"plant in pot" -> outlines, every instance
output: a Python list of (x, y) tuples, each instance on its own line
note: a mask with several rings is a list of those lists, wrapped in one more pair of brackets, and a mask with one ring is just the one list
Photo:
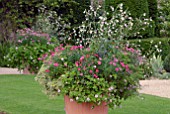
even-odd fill
[[(119, 9), (113, 11), (114, 15), (112, 19), (108, 20), (105, 12), (100, 13), (97, 21), (86, 23), (85, 22), (79, 27), (80, 31), (79, 35), (82, 38), (77, 40), (77, 46), (73, 46), (67, 45), (65, 47), (61, 45), (55, 48), (51, 54), (47, 58), (42, 57), (43, 63), (44, 63), (41, 68), (36, 77), (36, 79), (39, 83), (43, 85), (45, 89), (45, 93), (51, 96), (60, 95), (64, 95), (65, 101), (65, 108), (66, 114), (108, 114), (108, 107), (113, 108), (120, 105), (122, 100), (126, 99), (131, 96), (136, 95), (139, 87), (139, 79), (142, 75), (142, 71), (143, 71), (141, 66), (142, 62), (142, 58), (140, 54), (140, 50), (135, 49), (130, 47), (128, 43), (122, 39), (126, 36), (133, 25), (131, 20), (129, 20), (129, 16), (124, 12), (122, 10), (122, 4)], [(110, 31), (116, 29), (116, 32)], [(86, 36), (82, 34), (87, 32)], [(94, 14), (98, 14), (95, 10)], [(121, 28), (125, 26), (128, 28)], [(94, 27), (97, 29), (91, 29)], [(91, 26), (92, 28), (87, 27)], [(85, 20), (89, 20), (89, 18)]]
[(9, 67), (13, 67), (13, 68), (17, 67), (19, 70), (23, 70), (23, 73), (27, 74), (32, 73), (37, 73), (42, 64), (42, 61), (40, 61), (39, 57), (43, 55), (44, 56), (48, 55), (43, 53), (50, 53), (50, 50), (54, 48), (57, 44), (57, 42), (56, 38), (50, 38), (48, 34), (43, 33), (34, 31), (30, 29), (27, 28), (19, 31), (18, 32), (19, 35), (16, 42), (16, 45), (10, 48), (9, 52), (5, 57), (5, 58), (7, 61)]

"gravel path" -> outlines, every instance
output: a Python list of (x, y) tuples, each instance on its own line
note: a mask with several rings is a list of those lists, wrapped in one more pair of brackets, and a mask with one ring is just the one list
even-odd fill
[(0, 74), (22, 74), (22, 72), (19, 72), (18, 69), (8, 68), (0, 68)]
[[(141, 87), (142, 88), (138, 91), (141, 93), (149, 94), (158, 96), (170, 98), (170, 80), (161, 80), (154, 79), (150, 80), (142, 80), (140, 81)], [(0, 74), (22, 74), (22, 72), (20, 72), (16, 69), (8, 68), (0, 68)]]
[(144, 80), (140, 81), (141, 86), (141, 90), (138, 92), (142, 93), (154, 95), (163, 97), (170, 98), (170, 80), (162, 80), (155, 79), (151, 80)]

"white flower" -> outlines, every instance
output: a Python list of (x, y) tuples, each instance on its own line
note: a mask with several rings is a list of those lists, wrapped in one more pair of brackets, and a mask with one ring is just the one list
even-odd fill
[(16, 50), (18, 50), (18, 47), (16, 47)]
[(94, 65), (94, 68), (96, 68), (96, 65)]
[(158, 48), (157, 44), (156, 46), (155, 44), (155, 48)]
[(76, 97), (76, 100), (80, 99), (78, 98), (80, 97)]
[(73, 102), (73, 99), (70, 99), (70, 102)]
[(96, 93), (95, 98), (98, 98), (98, 95)]
[(90, 98), (87, 98), (87, 101), (90, 101)]
[(161, 41), (159, 41), (159, 44), (161, 44)]
[(62, 61), (64, 61), (64, 58), (61, 58)]
[(58, 93), (62, 92), (60, 91), (62, 90), (58, 89)]
[(151, 40), (150, 42), (152, 45), (153, 41), (153, 40)]

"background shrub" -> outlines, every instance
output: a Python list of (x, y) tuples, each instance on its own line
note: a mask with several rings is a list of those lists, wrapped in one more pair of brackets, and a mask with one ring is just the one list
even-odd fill
[(111, 6), (112, 5), (112, 3), (115, 8), (118, 4), (123, 3), (124, 4), (124, 8), (129, 10), (131, 13), (132, 17), (137, 18), (138, 18), (145, 13), (147, 18), (148, 16), (149, 18), (149, 13), (148, 4), (147, 0), (111, 0), (114, 2), (111, 2)]
[(9, 42), (0, 43), (0, 67), (7, 67), (7, 63), (8, 64), (6, 60), (4, 58), (9, 52), (10, 48), (13, 44), (12, 43), (8, 41)]
[(168, 72), (170, 72), (170, 54), (168, 54), (165, 58), (163, 65), (164, 69)]
[(156, 28), (155, 29), (156, 32), (154, 33), (158, 36), (159, 36), (158, 23), (158, 4), (157, 0), (146, 0), (148, 1), (149, 11), (149, 18), (150, 16), (155, 23)]
[(159, 55), (161, 55), (163, 60), (164, 60), (166, 56), (170, 53), (170, 39), (168, 38), (150, 38), (148, 39), (133, 40), (129, 40), (131, 44), (132, 43), (133, 43), (137, 45), (141, 49), (142, 53), (142, 55), (143, 55), (149, 58), (150, 57), (153, 55), (154, 52), (156, 56)]

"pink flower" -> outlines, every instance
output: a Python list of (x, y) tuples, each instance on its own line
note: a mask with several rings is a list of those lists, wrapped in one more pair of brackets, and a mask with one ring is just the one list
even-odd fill
[(116, 66), (116, 63), (113, 63), (113, 66)]
[(114, 58), (114, 61), (115, 63), (119, 61), (118, 60), (117, 58)]
[(57, 46), (55, 49), (55, 52), (59, 52), (59, 50)]
[(120, 62), (121, 66), (124, 67), (125, 67), (125, 64), (122, 62)]
[(94, 54), (94, 56), (99, 57), (99, 55), (98, 54)]
[(55, 52), (51, 52), (51, 55), (52, 57), (55, 56)]
[(100, 70), (96, 69), (96, 73), (100, 72), (98, 71)]
[(113, 61), (110, 61), (109, 64), (112, 65), (113, 63)]
[(98, 65), (101, 65), (101, 61), (98, 61)]
[(83, 70), (86, 70), (86, 67), (84, 65)]
[(117, 73), (120, 69), (119, 68), (115, 68), (115, 70)]
[(79, 65), (78, 60), (77, 62), (76, 60), (75, 64), (78, 68)]
[(84, 56), (83, 55), (80, 59), (80, 61), (83, 61), (84, 60)]
[(82, 68), (78, 68), (78, 71), (82, 70), (80, 69)]
[(22, 41), (20, 40), (17, 41), (20, 43), (22, 43)]
[(48, 69), (46, 70), (44, 71), (48, 73), (51, 71)]
[(96, 74), (92, 75), (96, 78), (98, 78), (98, 76)]
[(83, 76), (83, 73), (80, 73), (80, 76)]
[(88, 72), (92, 74), (94, 72), (92, 70), (88, 70), (90, 71)]
[(54, 63), (54, 66), (57, 67), (60, 65), (58, 63)]
[(42, 58), (38, 58), (39, 61), (43, 59)]

